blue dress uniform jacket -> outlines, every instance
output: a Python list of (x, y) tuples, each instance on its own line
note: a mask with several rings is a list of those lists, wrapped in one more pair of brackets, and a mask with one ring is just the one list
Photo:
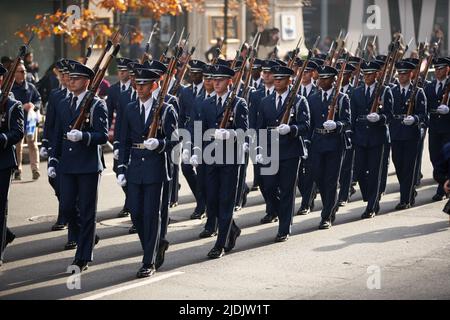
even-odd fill
[(131, 102), (135, 102), (137, 98), (137, 92), (130, 86), (128, 89), (120, 94), (118, 107), (116, 113), (116, 117), (114, 129), (114, 139), (113, 144), (114, 150), (118, 150), (120, 143), (121, 131), (124, 111), (125, 113), (127, 107)]
[(392, 141), (402, 141), (414, 139), (420, 139), (420, 128), (419, 124), (427, 122), (427, 106), (426, 108), (427, 101), (423, 89), (419, 88), (417, 92), (413, 114), (415, 121), (414, 125), (409, 126), (402, 124), (403, 119), (406, 115), (408, 108), (408, 101), (412, 93), (412, 85), (410, 85), (403, 100), (400, 86), (395, 86), (392, 90), (394, 100), (393, 111), (393, 119), (390, 124), (390, 135)]
[[(437, 113), (436, 110), (441, 104), (442, 96), (441, 92), (439, 96), (436, 92), (436, 85), (437, 81), (435, 80), (430, 83), (426, 85), (424, 91), (427, 98), (427, 107), (429, 114), (429, 127), (430, 133), (450, 134), (450, 113), (443, 115)], [(450, 81), (448, 78), (447, 83)]]
[[(114, 114), (114, 112), (118, 113), (120, 97), (122, 92), (121, 91), (121, 83), (120, 81), (110, 86), (107, 91), (107, 97), (106, 101), (108, 113), (108, 119), (109, 127), (110, 125), (111, 127)], [(117, 120), (116, 118), (116, 122), (117, 124)]]
[(7, 102), (7, 112), (3, 119), (2, 123), (0, 125), (0, 170), (11, 169), (16, 167), (17, 163), (15, 151), (15, 145), (23, 138), (24, 132), (24, 113), (21, 102), (10, 98)]
[(6, 111), (0, 123), (0, 260), (3, 260), (3, 256), (7, 235), (11, 236), (11, 232), (7, 227), (7, 200), (11, 179), (12, 170), (16, 167), (15, 146), (23, 137), (24, 133), (24, 115), (21, 103), (10, 98), (7, 100)]
[(56, 88), (51, 91), (49, 95), (44, 126), (43, 131), (42, 143), (42, 147), (49, 148), (51, 144), (50, 140), (53, 138), (55, 125), (56, 109), (60, 101), (66, 98), (67, 94), (67, 88), (63, 89), (59, 88)]
[(71, 110), (71, 99), (67, 98), (61, 101), (56, 110), (56, 123), (52, 147), (50, 154), (51, 159), (49, 165), (56, 167), (58, 173), (67, 174), (80, 174), (97, 173), (103, 171), (103, 155), (101, 145), (106, 143), (108, 139), (108, 127), (107, 110), (105, 102), (99, 98), (95, 96), (91, 107), (89, 125), (85, 125), (81, 141), (73, 142), (64, 138), (65, 134), (70, 131), (72, 126), (80, 114), (81, 108), (81, 104), (73, 114)]
[(179, 107), (180, 105), (179, 114), (179, 127), (188, 129), (192, 122), (192, 115), (194, 112), (195, 107), (196, 99), (199, 96), (204, 96), (205, 90), (203, 85), (199, 93), (197, 93), (197, 97), (194, 96), (192, 84), (191, 86), (185, 87), (180, 88), (179, 93)]
[[(157, 138), (159, 141), (159, 145), (157, 149), (153, 150), (133, 148), (133, 144), (141, 144), (147, 139), (147, 135), (158, 103), (154, 99), (152, 108), (144, 126), (140, 115), (141, 109), (139, 100), (129, 104), (123, 118), (121, 138), (119, 153), (119, 161), (118, 172), (126, 175), (128, 182), (136, 184), (146, 184), (161, 183), (170, 180), (170, 175), (167, 158), (170, 151), (178, 142), (177, 131), (177, 115), (172, 105), (165, 103), (161, 113), (162, 131), (158, 130)], [(173, 141), (172, 134), (175, 134)], [(147, 169), (152, 167), (152, 171)]]
[(327, 121), (328, 111), (329, 105), (333, 98), (329, 96), (328, 101), (322, 102), (322, 93), (320, 91), (309, 98), (310, 106), (310, 117), (311, 121), (309, 139), (312, 143), (312, 150), (320, 153), (341, 150), (345, 149), (344, 133), (350, 126), (351, 121), (350, 102), (348, 96), (342, 93), (339, 93), (338, 100), (338, 110), (336, 111), (334, 120), (337, 125), (336, 132), (324, 135), (316, 133), (316, 129), (323, 129), (323, 123)]
[[(297, 158), (307, 155), (307, 151), (304, 144), (302, 136), (306, 134), (310, 128), (310, 112), (307, 99), (297, 94), (294, 105), (291, 110), (291, 115), (288, 124), (290, 126), (291, 130), (289, 134), (279, 136), (279, 159), (282, 160)], [(278, 111), (276, 108), (276, 95), (275, 92), (267, 98), (262, 99), (258, 119), (257, 129), (268, 129), (268, 139), (267, 144), (269, 149), (267, 154), (271, 156), (271, 141), (270, 134), (271, 130), (279, 126), (286, 109), (287, 97), (283, 105)]]
[(388, 126), (392, 119), (393, 99), (391, 90), (387, 87), (384, 87), (382, 96), (383, 106), (378, 112), (380, 116), (380, 121), (373, 123), (369, 122), (366, 117), (370, 112), (371, 107), (373, 103), (375, 92), (373, 92), (369, 101), (366, 101), (365, 92), (365, 86), (363, 85), (354, 90), (351, 101), (352, 125), (353, 126), (352, 143), (362, 147), (371, 147), (385, 144), (390, 142), (390, 138)]

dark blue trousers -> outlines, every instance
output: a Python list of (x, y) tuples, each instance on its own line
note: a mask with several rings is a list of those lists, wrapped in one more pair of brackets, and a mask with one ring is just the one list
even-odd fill
[(77, 242), (77, 250), (75, 255), (75, 259), (87, 261), (92, 261), (93, 257), (93, 252), (96, 223), (97, 192), (100, 179), (100, 173), (92, 173), (90, 174), (61, 174), (60, 187), (60, 210), (64, 215), (69, 224), (69, 228)]
[(392, 157), (400, 187), (400, 202), (404, 204), (414, 202), (414, 195), (413, 193), (416, 180), (416, 168), (417, 158), (419, 151), (420, 138), (416, 139), (401, 141), (392, 141)]
[(206, 180), (206, 165), (204, 164), (199, 164), (196, 169), (197, 171), (197, 179), (198, 189), (203, 193), (206, 203), (206, 213), (207, 217), (206, 222), (204, 229), (210, 232), (216, 232), (217, 230), (217, 217), (215, 212), (208, 210), (207, 201), (207, 196), (206, 187), (207, 189)]
[(382, 172), (380, 186), (380, 197), (381, 199), (381, 194), (385, 193), (386, 190), (388, 173), (390, 160), (391, 146), (390, 142), (389, 143), (385, 145), (384, 150), (383, 163), (382, 168)]
[(422, 171), (421, 173), (422, 161), (423, 153), (425, 137), (426, 137), (427, 129), (428, 128), (425, 127), (421, 128), (421, 137), (419, 143), (419, 148), (416, 161), (416, 170), (415, 175), (416, 179), (415, 181), (415, 185), (419, 185), (420, 183), (421, 177)]
[(355, 146), (355, 171), (356, 177), (360, 185), (360, 188), (364, 196), (363, 201), (368, 202), (367, 209), (369, 211), (373, 213), (378, 206), (381, 192), (382, 176), (384, 172), (385, 149), (386, 145), (378, 145), (380, 146), (368, 147)]
[[(435, 167), (438, 160), (443, 147), (446, 143), (450, 142), (450, 133), (437, 133), (430, 130), (429, 133), (429, 151), (430, 159), (432, 163), (433, 167)], [(445, 192), (442, 184), (439, 184), (436, 193), (441, 196), (445, 196)]]
[(316, 185), (314, 181), (313, 174), (313, 170), (311, 160), (312, 156), (311, 155), (311, 151), (310, 144), (308, 144), (308, 155), (307, 159), (303, 159), (300, 163), (298, 174), (298, 182), (297, 184), (302, 198), (301, 203), (301, 208), (310, 208), (314, 199), (316, 195)]
[(193, 166), (189, 164), (182, 163), (181, 166), (182, 172), (187, 181), (190, 188), (196, 200), (196, 207), (194, 211), (197, 213), (201, 213), (205, 212), (206, 208), (205, 197), (204, 192), (199, 184), (199, 178), (198, 167), (196, 171)]
[(223, 249), (227, 241), (233, 220), (233, 216), (239, 171), (239, 165), (233, 164), (227, 164), (225, 165), (206, 165), (206, 186), (207, 206), (208, 214), (211, 218), (216, 217), (218, 225), (218, 236), (216, 242), (215, 247)]
[(244, 164), (240, 164), (237, 192), (235, 202), (235, 206), (242, 206), (244, 193), (246, 192), (248, 193), (249, 192), (249, 188), (246, 183), (246, 174), (249, 161), (249, 152), (245, 152), (244, 159)]
[(279, 162), (279, 169), (277, 174), (261, 176), (264, 182), (264, 191), (270, 202), (274, 206), (274, 210), (277, 214), (279, 221), (278, 235), (282, 235), (282, 236), (290, 234), (291, 230), (292, 218), (294, 213), (295, 203), (295, 196), (297, 176), (300, 160), (299, 158), (291, 158), (293, 159), (281, 160)]
[(313, 178), (316, 183), (320, 193), (323, 206), (321, 216), (323, 220), (328, 220), (333, 212), (337, 211), (337, 186), (340, 174), (344, 154), (344, 150), (340, 150), (328, 152), (318, 152), (313, 150), (311, 157), (311, 159), (313, 166)]
[(7, 226), (7, 217), (8, 213), (7, 210), (7, 206), (8, 194), (10, 186), (12, 171), (12, 169), (4, 169), (0, 171), (0, 260), (3, 260), (4, 250), (6, 243), (6, 235), (8, 231)]
[(338, 201), (349, 201), (350, 189), (353, 178), (353, 171), (354, 157), (355, 153), (354, 148), (350, 148), (352, 149), (345, 150), (344, 160), (343, 160), (340, 177), (339, 181), (340, 189), (338, 197)]
[(178, 198), (179, 192), (179, 165), (177, 164), (173, 164), (173, 168), (172, 179), (170, 182), (172, 184), (171, 189), (170, 199), (170, 203), (174, 203), (178, 202), (179, 196)]
[(160, 238), (161, 226), (161, 207), (163, 183), (145, 184), (137, 184), (129, 183), (128, 186), (130, 210), (133, 223), (136, 227), (143, 251), (144, 251), (143, 260), (142, 259), (143, 264), (155, 264)]

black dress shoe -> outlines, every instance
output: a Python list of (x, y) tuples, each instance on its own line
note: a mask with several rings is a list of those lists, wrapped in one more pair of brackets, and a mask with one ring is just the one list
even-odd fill
[(376, 213), (375, 215), (375, 212), (369, 211), (367, 210), (362, 214), (361, 219), (369, 219), (375, 217)]
[(134, 224), (130, 227), (130, 228), (128, 232), (130, 233), (128, 234), (136, 234), (137, 232), (137, 230)]
[(435, 194), (432, 198), (433, 201), (441, 201), (445, 199), (445, 195)]
[(146, 265), (144, 264), (138, 271), (136, 275), (137, 278), (146, 278), (152, 276), (156, 271), (156, 269), (154, 265)]
[(276, 222), (278, 221), (278, 217), (270, 215), (271, 214), (267, 214), (260, 220), (261, 224), (265, 224), (269, 223)]
[(319, 227), (320, 230), (330, 229), (331, 227), (331, 222), (328, 220), (321, 220)]
[(205, 229), (206, 230), (204, 230), (199, 234), (199, 238), (207, 238), (212, 237), (217, 235), (217, 233), (215, 232), (210, 231)]
[(340, 200), (339, 202), (338, 200), (338, 206), (340, 207), (344, 207), (347, 203), (348, 202), (344, 200)]
[(204, 211), (203, 213), (199, 212), (195, 212), (191, 214), (190, 219), (202, 219), (206, 217), (206, 213)]
[(207, 253), (208, 258), (213, 259), (221, 258), (224, 254), (224, 250), (223, 248), (219, 248), (213, 247), (208, 254)]
[(178, 202), (171, 202), (169, 206), (170, 208), (174, 208), (174, 207), (178, 206)]
[(160, 242), (156, 259), (155, 266), (156, 270), (157, 270), (161, 267), (164, 262), (165, 255), (165, 251), (167, 251), (169, 247), (169, 243), (167, 240), (163, 239)]
[(128, 209), (124, 208), (118, 213), (118, 217), (121, 218), (130, 216), (130, 213)]
[[(87, 261), (75, 259), (72, 263), (71, 265), (79, 267), (78, 268), (80, 273), (81, 272), (86, 271), (88, 268), (88, 263)], [(73, 270), (72, 269), (72, 274), (73, 274), (77, 271)]]
[(297, 215), (308, 215), (310, 213), (310, 209), (308, 208), (300, 207), (296, 214)]
[(64, 250), (72, 250), (77, 248), (77, 242), (75, 241), (68, 241), (64, 247)]
[(275, 242), (284, 242), (288, 240), (289, 239), (289, 235), (277, 235), (275, 239)]
[(67, 224), (62, 224), (56, 223), (51, 227), (51, 231), (58, 231), (67, 229)]
[(239, 237), (241, 233), (241, 229), (239, 227), (235, 226), (233, 226), (231, 231), (230, 232), (229, 238), (228, 245), (224, 247), (224, 251), (227, 252), (231, 251), (235, 246), (237, 237)]
[(409, 203), (400, 203), (396, 205), (395, 210), (403, 210), (407, 209), (411, 207)]

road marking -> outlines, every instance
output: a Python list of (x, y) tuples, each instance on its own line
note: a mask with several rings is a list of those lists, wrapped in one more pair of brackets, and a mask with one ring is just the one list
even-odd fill
[(107, 296), (119, 293), (132, 289), (147, 285), (153, 283), (172, 277), (178, 275), (184, 274), (184, 272), (176, 271), (178, 272), (174, 272), (159, 276), (152, 278), (139, 282), (131, 284), (121, 287), (109, 290), (90, 296), (80, 299), (83, 300), (96, 300), (104, 297)]

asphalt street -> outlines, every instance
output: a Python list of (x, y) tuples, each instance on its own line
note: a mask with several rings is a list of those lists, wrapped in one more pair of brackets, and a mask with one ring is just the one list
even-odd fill
[[(137, 235), (128, 235), (129, 218), (116, 218), (122, 206), (124, 197), (112, 171), (112, 154), (106, 154), (107, 167), (102, 176), (98, 198), (97, 232), (101, 239), (94, 251), (94, 260), (80, 278), (72, 279), (66, 271), (73, 259), (74, 251), (63, 251), (68, 231), (49, 231), (57, 215), (57, 201), (45, 176), (46, 162), (41, 162), (42, 178), (32, 182), (29, 164), (24, 166), (23, 180), (13, 182), (10, 194), (8, 225), (18, 236), (7, 249), (5, 256), (6, 263), (0, 269), (0, 299), (222, 299), (450, 299), (450, 240), (449, 217), (442, 212), (445, 202), (430, 202), (436, 188), (427, 154), (425, 150), (423, 170), (424, 178), (419, 190), (415, 207), (402, 211), (393, 210), (399, 199), (399, 187), (391, 163), (386, 196), (382, 198), (380, 214), (370, 220), (359, 219), (365, 207), (358, 190), (347, 206), (339, 210), (335, 225), (329, 230), (318, 230), (320, 219), (320, 196), (316, 200), (316, 209), (309, 216), (294, 216), (291, 239), (284, 243), (274, 243), (278, 223), (261, 225), (259, 221), (264, 215), (264, 203), (259, 191), (250, 192), (247, 207), (235, 213), (236, 222), (243, 229), (234, 251), (217, 260), (208, 260), (206, 256), (216, 239), (198, 239), (205, 220), (189, 220), (194, 208), (193, 197), (184, 178), (181, 179), (180, 204), (170, 211), (171, 223), (168, 230), (169, 247), (163, 267), (150, 279), (136, 279), (135, 275), (141, 264), (141, 249)], [(249, 165), (247, 180), (251, 186), (252, 169)], [(296, 198), (296, 210), (300, 204), (300, 197)]]

